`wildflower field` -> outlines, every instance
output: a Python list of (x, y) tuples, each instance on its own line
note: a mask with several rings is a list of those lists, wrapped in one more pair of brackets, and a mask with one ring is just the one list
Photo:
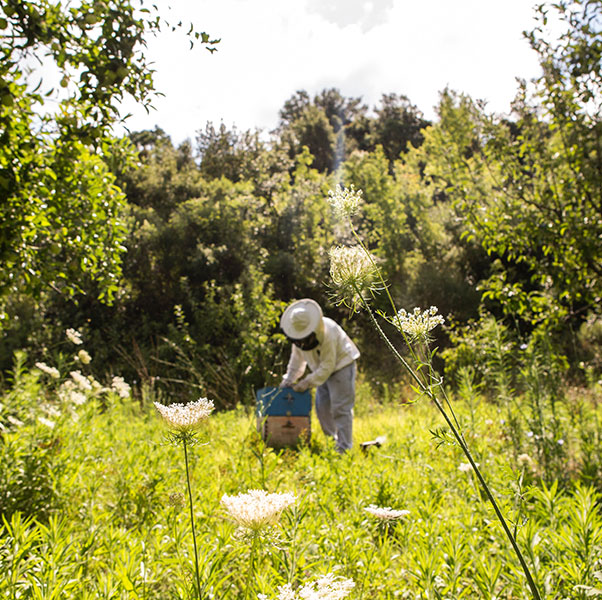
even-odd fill
[[(39, 367), (28, 371), (17, 364), (11, 389), (2, 399), (0, 506), (4, 519), (0, 543), (0, 598), (134, 598), (159, 599), (202, 598), (520, 598), (531, 597), (522, 570), (473, 471), (459, 447), (444, 435), (438, 410), (406, 389), (374, 391), (363, 381), (358, 389), (353, 450), (340, 457), (315, 425), (309, 445), (277, 452), (266, 446), (256, 432), (254, 415), (247, 409), (211, 413), (203, 403), (202, 422), (187, 447), (190, 489), (181, 444), (174, 443), (152, 402), (158, 400), (149, 390), (133, 399), (120, 381), (106, 387), (88, 377), (88, 387), (72, 375), (67, 386)], [(518, 456), (511, 438), (524, 417), (464, 390), (451, 400), (475, 458), (515, 534), (543, 598), (590, 598), (601, 594), (602, 523), (596, 486), (599, 463), (598, 386), (572, 394), (555, 417), (562, 424), (564, 438), (554, 442), (563, 454), (556, 471), (542, 468), (541, 443), (528, 429)], [(383, 445), (362, 452), (357, 442), (384, 437)]]

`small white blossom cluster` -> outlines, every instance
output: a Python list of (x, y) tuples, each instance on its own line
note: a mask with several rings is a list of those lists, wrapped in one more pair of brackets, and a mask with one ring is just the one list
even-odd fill
[(38, 422), (46, 427), (51, 429), (55, 427), (55, 422), (43, 416), (38, 416), (37, 419)]
[(528, 467), (533, 468), (534, 464), (533, 460), (528, 454), (524, 453), (519, 455), (518, 454), (517, 461), (520, 467)]
[(201, 423), (210, 415), (214, 408), (213, 401), (201, 397), (197, 401), (186, 404), (176, 403), (169, 405), (164, 405), (158, 402), (153, 403), (165, 423), (170, 430), (176, 433), (190, 433), (199, 427)]
[(429, 332), (433, 330), (436, 326), (445, 323), (443, 316), (437, 314), (438, 310), (436, 306), (432, 306), (428, 309), (423, 311), (418, 307), (414, 309), (413, 313), (409, 313), (402, 309), (397, 313), (397, 317), (392, 321), (395, 326), (413, 339), (428, 339)]
[[(458, 470), (462, 472), (470, 472), (474, 469), (470, 463), (465, 463), (463, 462), (459, 464)], [(480, 467), (479, 463), (475, 463), (477, 467)]]
[(83, 342), (81, 335), (78, 331), (72, 328), (70, 328), (66, 330), (66, 336), (73, 344), (77, 345), (81, 345)]
[(43, 362), (36, 362), (35, 365), (39, 370), (45, 373), (51, 377), (57, 379), (60, 377), (60, 372), (54, 367), (52, 367)]
[(246, 493), (242, 493), (232, 497), (225, 494), (220, 501), (230, 516), (239, 526), (255, 531), (263, 527), (276, 523), (283, 511), (295, 502), (296, 498), (292, 493), (269, 493), (264, 490), (250, 490)]
[(353, 184), (348, 188), (346, 189), (337, 184), (334, 193), (331, 189), (329, 192), (329, 201), (336, 213), (342, 216), (350, 216), (356, 212), (362, 200), (362, 190), (355, 190)]
[(364, 509), (364, 510), (373, 516), (382, 521), (390, 521), (397, 520), (406, 516), (410, 514), (410, 510), (396, 510), (389, 507), (379, 507), (375, 505), (370, 505)]
[(86, 350), (82, 349), (77, 353), (76, 357), (76, 361), (77, 360), (80, 362), (85, 365), (89, 364), (91, 361), (91, 356)]
[(118, 376), (114, 376), (112, 379), (111, 389), (121, 397), (125, 399), (129, 397), (131, 393), (131, 387), (122, 377)]
[(86, 391), (92, 391), (92, 384), (88, 378), (82, 374), (80, 370), (70, 371), (70, 376), (80, 389)]
[[(340, 600), (346, 597), (355, 586), (353, 580), (335, 576), (332, 574), (328, 574), (319, 578), (314, 582), (306, 584), (295, 592), (290, 584), (278, 587), (278, 593), (277, 600)], [(267, 596), (260, 594), (258, 600), (267, 600)]]
[(82, 405), (86, 403), (88, 397), (80, 389), (72, 380), (66, 380), (60, 387), (58, 392), (60, 399), (64, 402), (71, 403), (77, 405)]
[(18, 418), (11, 415), (8, 415), (6, 418), (7, 422), (14, 426), (15, 427), (20, 427), (24, 425), (24, 422), (19, 419)]
[(361, 298), (365, 298), (366, 292), (377, 289), (376, 282), (378, 278), (378, 272), (373, 258), (360, 246), (339, 246), (331, 248), (329, 253), (330, 261), (330, 273), (333, 284), (336, 290), (336, 295), (339, 301), (354, 309), (363, 302)]

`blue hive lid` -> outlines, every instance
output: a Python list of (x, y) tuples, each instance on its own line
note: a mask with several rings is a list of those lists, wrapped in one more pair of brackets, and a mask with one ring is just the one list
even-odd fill
[(310, 414), (311, 410), (311, 394), (309, 390), (302, 392), (297, 392), (289, 387), (280, 388), (276, 387), (264, 387), (256, 392), (256, 411), (259, 416), (306, 416)]

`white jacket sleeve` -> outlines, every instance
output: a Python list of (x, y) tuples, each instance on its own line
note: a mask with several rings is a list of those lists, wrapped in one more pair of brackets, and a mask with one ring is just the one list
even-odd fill
[(288, 364), (286, 373), (282, 381), (291, 384), (298, 380), (297, 379), (303, 375), (307, 364), (299, 348), (293, 344), (290, 358)]

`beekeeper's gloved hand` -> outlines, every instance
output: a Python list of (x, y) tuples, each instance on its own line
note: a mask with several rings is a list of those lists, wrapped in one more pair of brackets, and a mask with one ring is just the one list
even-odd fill
[(309, 383), (304, 379), (303, 379), (298, 382), (292, 386), (294, 391), (299, 392), (303, 392), (305, 391), (311, 387)]
[(280, 388), (291, 387), (292, 382), (289, 380), (285, 378), (280, 382), (280, 383), (278, 387)]

